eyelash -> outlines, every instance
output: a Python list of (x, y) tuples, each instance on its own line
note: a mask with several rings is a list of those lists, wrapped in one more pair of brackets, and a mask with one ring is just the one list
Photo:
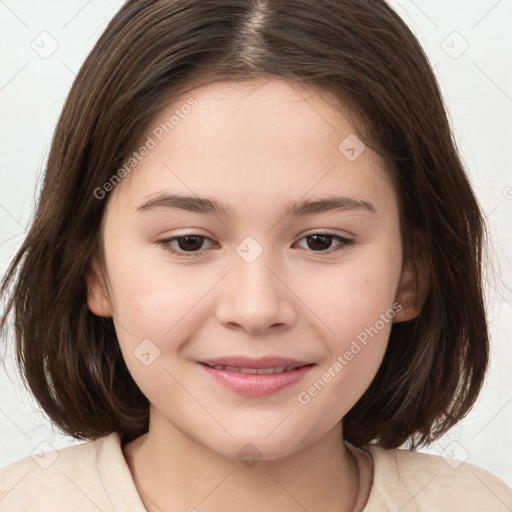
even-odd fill
[[(192, 251), (186, 252), (174, 250), (171, 244), (175, 241), (183, 239), (189, 236), (211, 241), (212, 240), (208, 237), (196, 234), (191, 233), (184, 235), (170, 238), (158, 241), (158, 245), (168, 252), (172, 253), (178, 257), (185, 257), (183, 258), (193, 257), (199, 255), (203, 251)], [(299, 240), (300, 241), (316, 235), (331, 237), (341, 242), (337, 247), (332, 250), (320, 251), (315, 251), (311, 250), (311, 252), (321, 254), (330, 254), (336, 251), (346, 248), (354, 243), (354, 240), (330, 233), (317, 232), (306, 235)]]

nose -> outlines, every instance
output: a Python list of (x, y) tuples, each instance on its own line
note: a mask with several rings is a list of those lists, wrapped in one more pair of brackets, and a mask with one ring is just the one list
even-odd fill
[(217, 303), (217, 318), (220, 323), (230, 328), (242, 329), (252, 334), (262, 333), (269, 329), (273, 330), (290, 328), (297, 320), (297, 310), (294, 301), (294, 296), (280, 272), (270, 267), (264, 252), (256, 261), (249, 263), (235, 255), (235, 259), (233, 268), (226, 277), (222, 287), (219, 291), (221, 295)]

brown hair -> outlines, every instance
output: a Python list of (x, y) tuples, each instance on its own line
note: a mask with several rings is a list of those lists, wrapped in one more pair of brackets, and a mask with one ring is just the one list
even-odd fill
[(32, 226), (8, 270), (0, 291), (10, 296), (1, 322), (4, 330), (12, 313), (18, 365), (30, 389), (53, 422), (70, 436), (89, 440), (117, 431), (126, 443), (148, 430), (148, 402), (131, 377), (124, 362), (111, 318), (99, 318), (88, 309), (85, 276), (93, 254), (102, 252), (98, 234), (107, 200), (99, 200), (93, 193), (116, 173), (148, 130), (153, 119), (177, 95), (199, 85), (221, 80), (245, 80), (268, 74), (331, 92), (362, 122), (365, 142), (390, 161), (400, 201), (404, 254), (429, 271), (430, 286), (420, 314), (413, 320), (393, 325), (384, 361), (369, 388), (344, 418), (345, 439), (359, 446), (374, 441), (393, 448), (408, 440), (415, 446), (438, 438), (467, 413), (477, 397), (488, 365), (488, 335), (481, 283), (481, 264), (485, 230), (482, 216), (455, 147), (436, 80), (418, 41), (398, 15), (381, 0), (128, 0), (111, 21), (82, 66), (71, 89), (54, 134), (43, 185)]

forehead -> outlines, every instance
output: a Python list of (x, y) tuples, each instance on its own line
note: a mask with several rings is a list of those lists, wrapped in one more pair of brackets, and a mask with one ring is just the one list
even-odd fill
[[(354, 130), (349, 121), (349, 113), (344, 106), (332, 93), (283, 78), (269, 77), (263, 77), (251, 80), (215, 82), (195, 89), (177, 99), (156, 119), (154, 124), (164, 123), (169, 118), (168, 114), (180, 109), (193, 96), (198, 103), (189, 115), (172, 130), (175, 134), (174, 141), (178, 143), (180, 135), (184, 137), (191, 132), (199, 134), (208, 129), (218, 143), (224, 134), (229, 137), (230, 142), (239, 141), (244, 143), (243, 147), (247, 148), (247, 142), (264, 143), (272, 150), (277, 146), (286, 149), (286, 142), (292, 148), (297, 141), (333, 137), (332, 142), (336, 140), (341, 122), (345, 121), (344, 129)], [(240, 131), (233, 130), (240, 127)]]
[(354, 118), (332, 94), (288, 80), (272, 78), (263, 78), (242, 82), (217, 82), (191, 90), (176, 99), (155, 118), (143, 140), (152, 147), (137, 164), (129, 179), (115, 190), (115, 194), (126, 188), (133, 204), (141, 199), (153, 196), (165, 190), (190, 195), (211, 196), (247, 207), (253, 199), (261, 205), (266, 204), (271, 196), (288, 201), (298, 199), (308, 193), (321, 194), (337, 188), (337, 192), (345, 192), (361, 196), (362, 192), (381, 197), (394, 193), (386, 163), (369, 148), (365, 147), (352, 122)]

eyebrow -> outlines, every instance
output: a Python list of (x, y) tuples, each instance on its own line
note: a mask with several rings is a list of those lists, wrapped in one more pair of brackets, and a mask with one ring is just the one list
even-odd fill
[[(195, 196), (184, 196), (169, 194), (161, 194), (145, 202), (135, 209), (139, 212), (146, 212), (158, 209), (176, 209), (209, 215), (213, 215), (221, 217), (235, 217), (236, 215), (232, 208), (214, 199)], [(372, 213), (376, 213), (376, 209), (373, 204), (365, 200), (343, 196), (332, 196), (315, 200), (308, 199), (290, 203), (285, 206), (283, 216), (300, 217), (335, 211), (345, 211), (360, 210)]]

